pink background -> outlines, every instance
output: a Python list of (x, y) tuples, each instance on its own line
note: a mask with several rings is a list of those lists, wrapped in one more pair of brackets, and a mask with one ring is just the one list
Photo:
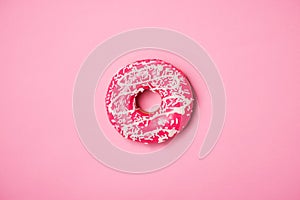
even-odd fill
[[(0, 56), (1, 60), (0, 83), (1, 98), (0, 103), (1, 118), (0, 129), (0, 199), (169, 199), (269, 199), (300, 199), (300, 125), (299, 121), (300, 107), (300, 47), (300, 5), (299, 1), (199, 1), (149, 1), (145, 2), (137, 1), (58, 1), (15, 1), (1, 0), (0, 5)], [(222, 136), (212, 153), (203, 160), (198, 160), (197, 156), (203, 137), (199, 133), (191, 147), (179, 160), (169, 167), (154, 173), (135, 175), (118, 172), (104, 166), (90, 156), (81, 143), (75, 130), (72, 113), (72, 91), (76, 75), (89, 52), (98, 44), (113, 35), (129, 29), (146, 26), (165, 27), (179, 31), (193, 38), (206, 49), (217, 65), (223, 78), (227, 95), (227, 117)]]

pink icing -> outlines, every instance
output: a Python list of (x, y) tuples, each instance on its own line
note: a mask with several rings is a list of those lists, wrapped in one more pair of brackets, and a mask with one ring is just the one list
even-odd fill
[[(106, 106), (109, 119), (112, 124), (119, 133), (126, 138), (145, 143), (159, 143), (164, 142), (178, 134), (187, 124), (191, 116), (193, 104), (193, 97), (191, 85), (183, 73), (171, 64), (161, 60), (155, 59), (148, 59), (134, 62), (121, 69), (118, 73), (113, 76), (106, 95)], [(146, 112), (137, 106), (136, 101), (137, 95), (145, 90), (149, 90), (153, 92), (157, 92), (161, 97), (161, 104), (158, 110), (151, 112)]]

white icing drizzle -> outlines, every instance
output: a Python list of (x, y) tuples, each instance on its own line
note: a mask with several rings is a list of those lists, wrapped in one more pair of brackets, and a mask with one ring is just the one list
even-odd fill
[[(170, 64), (160, 60), (153, 59), (149, 60), (137, 61), (123, 68), (114, 76), (107, 93), (106, 101), (107, 111), (110, 117), (110, 121), (123, 136), (134, 141), (142, 141), (146, 143), (150, 142), (156, 139), (158, 143), (163, 142), (177, 134), (187, 123), (190, 117), (192, 111), (193, 101), (191, 86), (183, 74)], [(161, 96), (162, 103), (159, 109), (152, 113), (143, 113), (135, 104), (135, 98), (137, 94), (144, 91), (146, 88), (154, 92), (158, 92)]]

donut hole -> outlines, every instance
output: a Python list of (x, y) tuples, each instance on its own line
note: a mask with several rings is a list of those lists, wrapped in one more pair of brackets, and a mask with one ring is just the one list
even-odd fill
[(160, 94), (157, 93), (147, 89), (140, 93), (136, 96), (136, 104), (137, 108), (141, 109), (143, 112), (150, 113), (154, 112), (158, 110), (161, 104), (161, 98)]

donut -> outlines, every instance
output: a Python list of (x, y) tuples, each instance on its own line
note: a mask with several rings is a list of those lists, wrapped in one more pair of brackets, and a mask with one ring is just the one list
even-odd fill
[[(192, 88), (187, 78), (181, 71), (171, 64), (162, 60), (156, 59), (147, 59), (134, 62), (121, 69), (113, 76), (108, 88), (105, 99), (106, 109), (109, 121), (122, 136), (133, 141), (141, 142), (146, 144), (151, 143), (162, 143), (173, 137), (183, 130), (190, 120), (193, 107), (193, 95)], [(141, 109), (137, 104), (136, 100), (138, 95), (147, 90), (153, 92), (157, 92), (161, 97), (161, 104), (159, 108), (152, 112), (147, 112)]]

